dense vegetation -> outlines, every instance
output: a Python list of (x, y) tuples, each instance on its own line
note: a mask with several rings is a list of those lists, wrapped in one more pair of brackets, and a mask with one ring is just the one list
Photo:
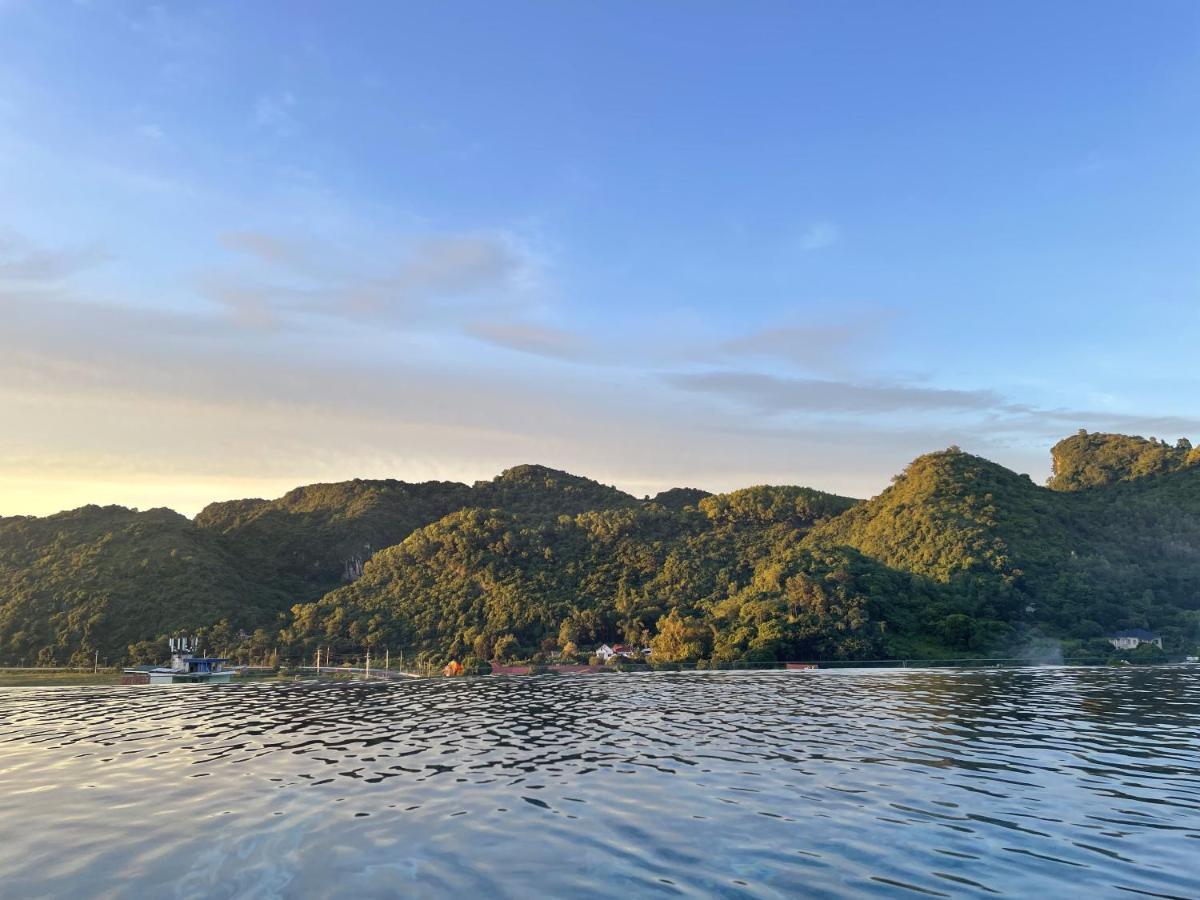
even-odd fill
[(470, 502), (471, 490), (465, 485), (449, 482), (407, 483), (391, 480), (355, 480), (347, 482), (311, 485), (295, 489), (277, 500), (241, 500), (210, 504), (195, 517), (196, 526), (217, 536), (219, 543), (258, 579), (273, 583), (295, 598), (314, 599), (360, 573), (363, 563), (376, 550), (395, 544), (419, 527), (435, 521)]
[(946, 643), (983, 650), (1041, 634), (1084, 640), (1100, 638), (1109, 630), (1139, 627), (1160, 630), (1175, 647), (1195, 646), (1200, 632), (1200, 467), (1074, 493), (1053, 492), (986, 460), (953, 449), (917, 458), (883, 494), (828, 523), (812, 535), (813, 541), (853, 547), (887, 566), (928, 578), (947, 588), (959, 610), (951, 615), (962, 638), (953, 640), (947, 627), (940, 629)]
[(0, 659), (9, 664), (91, 664), (97, 650), (109, 662), (125, 656), (128, 646), (148, 638), (226, 620), (240, 628), (273, 621), (288, 598), (267, 585), (243, 577), (233, 559), (183, 516), (165, 509), (136, 512), (120, 507), (90, 506), (44, 518), (24, 517), (0, 518)]
[(1200, 467), (1189, 444), (1081, 433), (1056, 445), (1050, 489), (956, 448), (919, 457), (880, 495), (865, 503), (801, 487), (760, 486), (720, 495), (681, 487), (641, 501), (597, 482), (538, 466), (521, 466), (473, 486), (442, 482), (355, 481), (298, 488), (281, 498), (212, 504), (191, 522), (169, 511), (90, 507), (46, 518), (0, 518), (0, 662), (156, 657), (165, 634), (199, 630), (214, 650), (279, 648), (292, 654), (385, 647), (427, 659), (536, 659), (554, 652), (583, 658), (602, 641), (650, 645), (656, 663), (1014, 654), (1057, 640), (1066, 651), (1107, 652), (1104, 633), (1135, 626), (1159, 631), (1172, 651), (1193, 651), (1200, 636)]
[(1200, 463), (1200, 448), (1194, 449), (1187, 439), (1181, 438), (1173, 445), (1157, 439), (1115, 434), (1092, 433), (1082, 430), (1075, 435), (1061, 441), (1052, 448), (1053, 472), (1048, 484), (1053, 490), (1074, 491), (1175, 471)]
[(879, 633), (870, 616), (872, 592), (860, 582), (878, 569), (845, 550), (818, 554), (798, 546), (810, 526), (849, 507), (853, 501), (801, 488), (755, 488), (701, 500), (699, 505), (671, 511), (658, 503), (550, 517), (500, 510), (466, 509), (421, 530), (371, 560), (360, 579), (312, 604), (298, 606), (285, 638), (297, 644), (391, 645), (437, 656), (452, 655), (490, 659), (500, 646), (508, 656), (521, 657), (568, 645), (591, 646), (604, 641), (650, 642), (670, 614), (696, 626), (696, 654), (734, 660), (752, 652), (771, 658), (804, 652), (847, 657), (877, 649)]

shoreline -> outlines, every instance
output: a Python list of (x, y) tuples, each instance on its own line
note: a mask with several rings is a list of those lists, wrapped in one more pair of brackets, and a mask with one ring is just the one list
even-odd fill
[[(1079, 662), (1029, 662), (1005, 661), (990, 665), (952, 665), (933, 660), (908, 660), (869, 665), (854, 664), (850, 662), (805, 669), (789, 669), (781, 666), (765, 667), (652, 669), (646, 668), (615, 670), (587, 667), (588, 671), (494, 672), (487, 675), (469, 675), (460, 679), (472, 681), (490, 677), (519, 678), (534, 676), (579, 677), (589, 675), (673, 675), (685, 673), (722, 674), (756, 674), (772, 672), (800, 677), (839, 672), (849, 674), (872, 673), (1006, 671), (1025, 669), (1104, 669), (1122, 671), (1168, 668), (1200, 668), (1200, 663), (1183, 661), (1121, 666)], [(16, 672), (0, 670), (0, 688), (89, 687), (122, 686), (120, 672), (39, 672), (27, 669)], [(351, 683), (370, 681), (384, 683), (402, 680), (460, 680), (438, 676), (410, 676), (404, 679), (361, 677), (346, 673), (328, 672), (320, 676), (280, 673), (235, 679), (227, 684), (259, 684), (265, 682), (293, 683), (325, 681)], [(124, 685), (131, 688), (146, 687), (142, 685)]]

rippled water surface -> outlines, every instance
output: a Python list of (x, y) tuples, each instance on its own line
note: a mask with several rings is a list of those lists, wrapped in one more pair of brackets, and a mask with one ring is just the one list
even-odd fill
[(125, 896), (462, 896), (845, 895), (1200, 896), (1200, 669), (1068, 670), (694, 673), (340, 684), (316, 683), (161, 687), (0, 689), (0, 894), (7, 897)]

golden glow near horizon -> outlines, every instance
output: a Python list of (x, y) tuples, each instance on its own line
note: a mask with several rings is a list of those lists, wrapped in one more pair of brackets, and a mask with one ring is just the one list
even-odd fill
[[(663, 13), (634, 4), (602, 42), (572, 21), (583, 4), (561, 4), (565, 18), (481, 6), (468, 29), (437, 5), (383, 4), (348, 18), (330, 6), (289, 17), (257, 4), (0, 3), (0, 514), (46, 512), (94, 501), (195, 510), (215, 498), (278, 493), (305, 481), (369, 477), (477, 479), (521, 462), (539, 462), (642, 493), (681, 484), (716, 490), (780, 481), (869, 496), (916, 455), (955, 444), (1042, 481), (1051, 443), (1080, 429), (1200, 439), (1189, 360), (1198, 336), (1194, 123), (1179, 104), (1196, 82), (1193, 16), (1186, 4), (1150, 17), (1115, 5), (1085, 16), (1089, 40), (1040, 44), (1014, 69), (1011, 48), (1029, 34), (1029, 15), (997, 6), (985, 30), (974, 13), (926, 16), (895, 3), (864, 17), (836, 4), (819, 14), (788, 4), (764, 32), (730, 6), (675, 16), (666, 45), (655, 39)], [(427, 34), (403, 53), (380, 54), (373, 40), (384, 34)], [(831, 78), (875, 39), (888, 54)], [(453, 57), (453, 78), (427, 77)]]

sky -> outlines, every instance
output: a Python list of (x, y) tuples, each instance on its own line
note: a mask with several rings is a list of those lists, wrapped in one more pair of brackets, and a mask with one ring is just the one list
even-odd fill
[(1200, 5), (1191, 0), (910, 2), (365, 2), (146, 3), (0, 0), (0, 515), (45, 514), (90, 503), (172, 507), (190, 516), (212, 500), (278, 495), (299, 484), (357, 477), (475, 481), (527, 461), (563, 468), (641, 495), (680, 485), (720, 491), (761, 483), (797, 484), (871, 497), (916, 455), (954, 445), (1044, 480), (1053, 442), (1080, 429), (1200, 439)]

